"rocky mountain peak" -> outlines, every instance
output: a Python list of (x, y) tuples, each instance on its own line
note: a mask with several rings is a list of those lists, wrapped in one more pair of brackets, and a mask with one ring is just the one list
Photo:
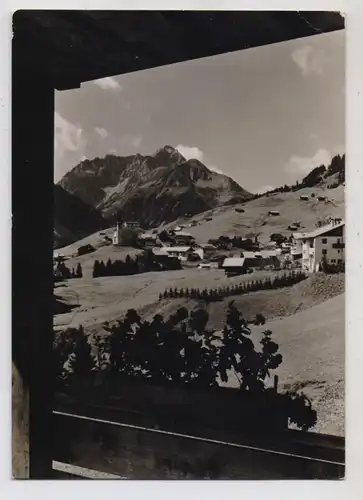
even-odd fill
[(249, 200), (253, 196), (228, 177), (211, 171), (201, 162), (196, 159), (187, 160), (178, 150), (166, 144), (153, 155), (147, 156), (139, 154), (123, 157), (108, 155), (103, 159), (99, 158), (82, 162), (64, 176), (59, 183), (66, 190), (100, 211), (106, 219), (113, 220), (117, 217), (136, 219), (145, 226), (158, 225), (163, 222), (169, 222), (184, 214), (197, 213), (227, 202), (237, 196), (241, 199)]

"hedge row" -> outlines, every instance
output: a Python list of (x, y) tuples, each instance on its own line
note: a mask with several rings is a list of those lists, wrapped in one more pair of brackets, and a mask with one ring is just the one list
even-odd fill
[(273, 277), (274, 278), (268, 277), (263, 280), (254, 280), (242, 282), (234, 285), (209, 289), (170, 288), (159, 295), (159, 300), (170, 298), (185, 298), (198, 299), (210, 301), (219, 301), (227, 297), (246, 294), (255, 291), (276, 289), (291, 286), (307, 278), (307, 274), (301, 271), (291, 271), (293, 272), (281, 274)]

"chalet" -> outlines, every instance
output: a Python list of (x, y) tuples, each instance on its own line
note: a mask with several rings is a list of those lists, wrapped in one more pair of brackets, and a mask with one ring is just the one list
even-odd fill
[(199, 248), (203, 250), (203, 259), (207, 259), (211, 257), (216, 251), (218, 249), (212, 244), (208, 243), (205, 243), (197, 245), (197, 248)]
[(202, 249), (197, 247), (189, 246), (173, 246), (167, 247), (165, 246), (161, 248), (154, 248), (152, 252), (156, 255), (167, 255), (170, 257), (175, 257), (184, 262), (197, 258), (198, 260), (202, 260), (204, 255)]
[(246, 274), (248, 272), (249, 264), (251, 263), (248, 258), (242, 257), (229, 257), (224, 260), (222, 266), (227, 276), (237, 276), (242, 274)]
[(278, 250), (264, 250), (257, 252), (250, 252), (246, 251), (242, 252), (240, 257), (235, 257), (225, 258), (223, 262), (222, 267), (227, 275), (228, 276), (234, 276), (247, 273), (250, 270), (259, 270), (271, 266), (275, 268), (280, 268), (280, 262), (279, 255), (281, 255), (281, 250), (277, 249)]
[(312, 273), (320, 270), (323, 259), (330, 265), (337, 265), (345, 263), (345, 222), (341, 220), (333, 219), (333, 221), (326, 225), (318, 228), (311, 232), (299, 233), (293, 233), (294, 245), (291, 250), (291, 255), (301, 255), (302, 261), (302, 269)]
[(279, 257), (282, 253), (281, 249), (278, 248), (270, 250), (267, 249), (254, 252), (248, 252), (244, 251), (241, 255), (247, 259), (251, 259), (251, 263), (250, 267), (257, 270), (262, 269), (268, 266), (280, 267), (280, 261)]
[(55, 253), (53, 256), (53, 263), (63, 262), (67, 259), (66, 258), (64, 255), (57, 253)]
[(144, 248), (151, 248), (156, 247), (158, 242), (158, 238), (156, 234), (146, 233), (139, 235), (138, 240), (140, 245)]
[(280, 214), (280, 212), (276, 210), (271, 210), (268, 212), (268, 216), (279, 216)]
[(303, 195), (300, 195), (300, 200), (304, 201), (308, 201), (309, 200), (309, 196), (305, 194), (301, 194)]
[(183, 231), (179, 231), (174, 233), (174, 241), (177, 246), (190, 246), (194, 241), (194, 237), (189, 233)]

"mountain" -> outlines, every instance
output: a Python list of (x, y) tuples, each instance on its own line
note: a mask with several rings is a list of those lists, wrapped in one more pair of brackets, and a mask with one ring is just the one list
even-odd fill
[(59, 181), (59, 186), (89, 205), (100, 211), (105, 218), (113, 223), (116, 219), (139, 221), (145, 227), (156, 226), (164, 222), (170, 222), (180, 216), (188, 214), (193, 215), (230, 202), (243, 202), (252, 199), (253, 195), (245, 190), (229, 177), (209, 170), (204, 164), (195, 159), (187, 160), (173, 147), (165, 146), (157, 151), (154, 155), (146, 156), (139, 154), (123, 157), (108, 155), (104, 158), (98, 158), (83, 161), (76, 166)]
[(69, 244), (84, 237), (108, 226), (105, 220), (99, 212), (94, 208), (65, 190), (59, 185), (54, 185), (54, 248), (58, 248)]

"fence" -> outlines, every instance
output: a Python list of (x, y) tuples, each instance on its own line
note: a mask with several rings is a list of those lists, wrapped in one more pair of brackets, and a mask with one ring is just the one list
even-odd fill
[(287, 479), (342, 479), (345, 473), (344, 456), (344, 438), (291, 431), (276, 433), (273, 438), (266, 436), (247, 436), (236, 432), (204, 430), (198, 426), (192, 431), (171, 425), (160, 428), (134, 423), (135, 415), (129, 414), (110, 408), (83, 407), (81, 414), (77, 407), (54, 411), (54, 430), (58, 439), (53, 458), (54, 477), (62, 479), (78, 478), (99, 479), (244, 479), (248, 480)]
[(249, 396), (246, 400), (236, 390), (215, 388), (211, 390), (170, 388), (137, 383), (121, 385), (116, 395), (106, 397), (103, 391), (94, 390), (76, 397), (64, 394), (58, 397), (53, 414), (55, 439), (53, 459), (56, 478), (68, 478), (71, 474), (86, 478), (159, 479), (337, 479), (344, 477), (345, 469), (344, 438), (299, 431), (288, 430), (286, 417), (274, 408), (270, 401), (255, 402)]

